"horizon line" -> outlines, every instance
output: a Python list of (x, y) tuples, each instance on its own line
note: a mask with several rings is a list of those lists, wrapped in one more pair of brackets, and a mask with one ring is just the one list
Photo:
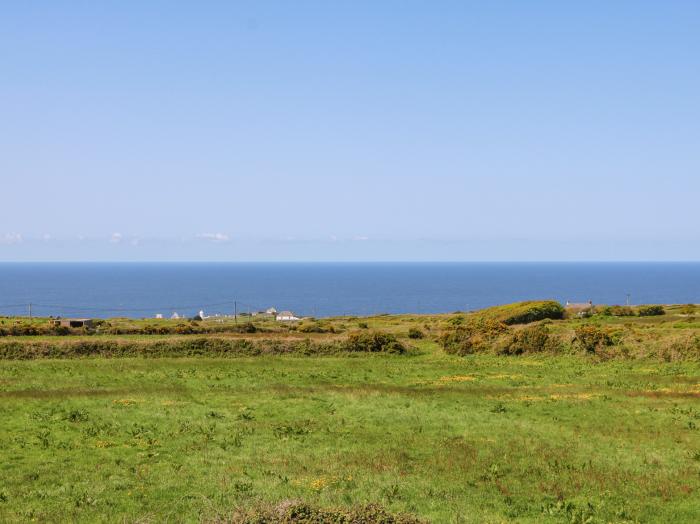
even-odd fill
[(690, 259), (686, 260), (680, 259), (587, 259), (577, 260), (0, 260), (0, 265), (9, 264), (548, 264), (575, 264), (586, 263), (590, 264), (603, 263), (700, 263), (700, 260)]

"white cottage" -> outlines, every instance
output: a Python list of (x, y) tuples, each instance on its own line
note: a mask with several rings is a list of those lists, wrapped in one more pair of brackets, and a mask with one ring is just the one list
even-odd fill
[(279, 321), (296, 321), (301, 319), (292, 312), (290, 311), (281, 311), (283, 312), (279, 312), (276, 316), (276, 320)]

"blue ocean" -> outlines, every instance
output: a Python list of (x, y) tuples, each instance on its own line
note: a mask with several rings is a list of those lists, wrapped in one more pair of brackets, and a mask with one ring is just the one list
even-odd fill
[(252, 312), (272, 307), (308, 316), (366, 315), (384, 313), (435, 313), (472, 310), (498, 304), (533, 299), (620, 304), (662, 303), (700, 303), (700, 263), (1, 263), (0, 268), (0, 315), (27, 315), (31, 303), (32, 314), (36, 316), (136, 317), (170, 316), (174, 313), (190, 316), (203, 309), (207, 315)]

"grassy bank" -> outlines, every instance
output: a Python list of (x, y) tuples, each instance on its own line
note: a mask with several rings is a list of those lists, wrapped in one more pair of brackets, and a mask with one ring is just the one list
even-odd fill
[(430, 342), (419, 342), (424, 352), (418, 356), (369, 355), (359, 358), (298, 358), (271, 356), (235, 359), (108, 359), (9, 361), (0, 363), (2, 426), (0, 520), (17, 521), (205, 520), (233, 514), (235, 509), (299, 499), (321, 508), (350, 507), (372, 503), (437, 522), (590, 522), (694, 522), (700, 515), (700, 413), (698, 409), (700, 366), (694, 363), (657, 364), (614, 361), (591, 365), (578, 357), (448, 356)]

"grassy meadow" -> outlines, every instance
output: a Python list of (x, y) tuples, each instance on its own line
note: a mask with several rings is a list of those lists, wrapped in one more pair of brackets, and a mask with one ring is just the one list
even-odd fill
[[(527, 350), (518, 354), (503, 354), (484, 345), (482, 332), (458, 353), (446, 353), (443, 334), (471, 322), (468, 314), (333, 319), (315, 322), (308, 332), (263, 322), (256, 333), (181, 334), (179, 340), (198, 340), (205, 336), (225, 340), (254, 339), (262, 346), (271, 341), (311, 341), (328, 352), (222, 352), (206, 355), (148, 353), (150, 337), (167, 343), (177, 335), (88, 334), (4, 336), (0, 345), (61, 346), (65, 358), (52, 358), (55, 353), (32, 353), (33, 358), (0, 359), (0, 522), (327, 522), (410, 522), (412, 518), (428, 522), (698, 522), (700, 518), (700, 363), (693, 346), (698, 327), (685, 309), (669, 307), (662, 317), (602, 316), (531, 322), (527, 316), (498, 332), (499, 341), (531, 326), (545, 326), (550, 338), (541, 351)], [(70, 348), (89, 339), (147, 344), (140, 355), (126, 357), (72, 355)], [(347, 350), (341, 342), (357, 330), (392, 334), (406, 351)], [(384, 516), (374, 519), (344, 518), (333, 512), (321, 519), (319, 511), (349, 511), (370, 505)], [(590, 326), (610, 336), (592, 350), (580, 341)], [(499, 321), (504, 310), (491, 310), (481, 318)]]

